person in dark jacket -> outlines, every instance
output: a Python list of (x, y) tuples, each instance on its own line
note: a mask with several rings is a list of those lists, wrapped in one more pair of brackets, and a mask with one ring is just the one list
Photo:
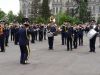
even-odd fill
[(39, 41), (43, 41), (43, 27), (42, 24), (39, 28)]
[(79, 46), (82, 46), (83, 44), (83, 28), (80, 26), (78, 30), (78, 34)]
[(31, 40), (31, 43), (35, 43), (35, 30), (33, 26), (30, 28), (31, 36), (32, 39)]
[(53, 50), (54, 49), (53, 45), (54, 41), (54, 33), (56, 32), (56, 28), (53, 22), (49, 25), (51, 26), (48, 26), (47, 30), (48, 28), (47, 37), (48, 35), (48, 40), (49, 50)]
[(15, 28), (14, 39), (15, 37), (14, 42), (15, 43), (13, 44), (18, 45), (19, 35), (18, 34), (19, 28), (16, 24)]
[(73, 35), (73, 28), (70, 24), (68, 27), (67, 34), (67, 51), (70, 51), (68, 50), (72, 51), (72, 47)]
[(11, 41), (14, 41), (15, 29), (14, 25), (13, 26), (12, 25), (10, 29), (11, 31)]
[(8, 26), (6, 26), (5, 29), (5, 46), (8, 46), (9, 34), (10, 30)]
[[(95, 46), (97, 34), (96, 34), (89, 40), (90, 46), (90, 51), (88, 52), (94, 52), (95, 54)], [(95, 21), (92, 21), (91, 26), (90, 24), (90, 29), (94, 29), (97, 33), (98, 32), (98, 28)]]
[(66, 43), (66, 26), (64, 24), (61, 28), (61, 33), (62, 45), (65, 45)]
[(2, 24), (0, 24), (0, 42), (1, 52), (5, 52), (5, 34), (4, 25)]
[(78, 35), (78, 30), (77, 26), (75, 26), (73, 32), (73, 41), (74, 49), (77, 49), (77, 45)]
[(29, 45), (29, 35), (28, 37), (29, 31), (28, 32), (29, 26), (29, 24), (25, 23), (24, 25), (25, 27), (19, 29), (19, 44), (21, 53), (20, 62), (22, 64), (27, 64), (28, 62), (30, 50)]

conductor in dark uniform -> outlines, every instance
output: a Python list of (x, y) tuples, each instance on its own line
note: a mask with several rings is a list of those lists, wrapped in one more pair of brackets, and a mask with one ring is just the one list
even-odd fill
[(20, 28), (19, 31), (19, 44), (21, 53), (20, 62), (22, 64), (27, 64), (28, 62), (27, 63), (29, 56), (30, 51), (29, 44), (29, 35), (28, 37), (29, 31), (28, 32), (29, 26), (29, 24), (27, 23), (25, 23), (23, 28)]

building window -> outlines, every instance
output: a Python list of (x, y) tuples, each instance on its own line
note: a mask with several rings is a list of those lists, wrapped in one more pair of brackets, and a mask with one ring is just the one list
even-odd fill
[(99, 14), (100, 12), (100, 5), (99, 7)]
[(58, 7), (56, 7), (56, 13), (58, 13)]
[(95, 6), (93, 6), (93, 13), (95, 13)]

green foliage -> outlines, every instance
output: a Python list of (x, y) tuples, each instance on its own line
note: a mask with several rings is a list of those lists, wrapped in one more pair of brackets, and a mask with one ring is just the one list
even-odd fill
[(12, 11), (8, 11), (10, 12), (7, 14), (9, 24), (10, 23), (14, 22), (16, 17), (13, 13)]
[(60, 13), (56, 15), (56, 21), (58, 25), (62, 25), (65, 21), (68, 22), (70, 22), (72, 25), (82, 23), (78, 18), (70, 16), (67, 14), (64, 13)]
[(100, 24), (100, 18), (99, 16), (97, 23)]
[(33, 8), (31, 10), (32, 18), (35, 18), (39, 16), (40, 8), (40, 3), (39, 5), (40, 0), (33, 0), (31, 7)]
[(0, 20), (1, 20), (6, 16), (5, 12), (3, 12), (0, 8)]
[(22, 23), (22, 18), (23, 20), (24, 16), (21, 12), (22, 11), (20, 11), (17, 17), (17, 19), (18, 23)]
[(46, 20), (42, 17), (38, 17), (32, 22), (39, 23), (45, 23), (45, 24), (49, 22), (49, 18), (48, 20)]
[(45, 20), (49, 20), (47, 19), (50, 18), (51, 13), (50, 15), (49, 3), (49, 0), (43, 0), (43, 2), (41, 8), (41, 15)]
[(88, 1), (86, 0), (80, 0), (79, 7), (79, 19), (84, 23), (88, 21), (89, 21), (91, 14), (90, 16), (91, 12), (89, 11), (88, 10)]

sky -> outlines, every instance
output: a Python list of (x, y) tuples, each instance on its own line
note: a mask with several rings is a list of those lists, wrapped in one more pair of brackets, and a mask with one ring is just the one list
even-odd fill
[(1, 10), (2, 10), (6, 13), (8, 13), (10, 10), (14, 12), (13, 13), (17, 15), (19, 11), (20, 7), (19, 2), (19, 0), (0, 0), (0, 6)]

